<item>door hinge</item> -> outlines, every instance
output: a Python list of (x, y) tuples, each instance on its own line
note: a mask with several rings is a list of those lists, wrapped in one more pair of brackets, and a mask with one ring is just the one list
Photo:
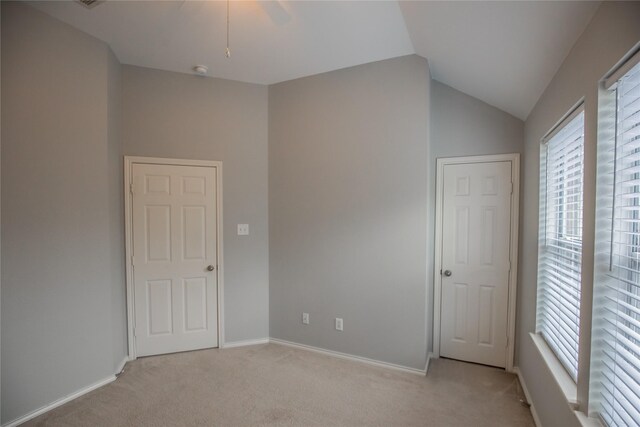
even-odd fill
[(132, 255), (131, 258), (131, 265), (134, 266), (135, 266), (135, 256)]
[(130, 183), (130, 193), (133, 194), (134, 194), (134, 184), (132, 183)]
[(137, 330), (134, 326), (133, 331), (133, 336), (136, 337), (137, 337)]
[(510, 184), (510, 194), (513, 194), (514, 185), (512, 181)]

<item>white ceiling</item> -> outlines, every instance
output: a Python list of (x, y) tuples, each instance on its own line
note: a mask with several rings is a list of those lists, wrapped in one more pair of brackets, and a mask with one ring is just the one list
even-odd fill
[(415, 53), (397, 2), (278, 2), (232, 1), (230, 7), (230, 33), (231, 59), (225, 58), (226, 20), (226, 1), (107, 1), (89, 9), (73, 1), (57, 2), (31, 2), (45, 12), (109, 43), (117, 57), (122, 63), (180, 72), (190, 72), (194, 64), (208, 65), (210, 76), (256, 83), (269, 84), (355, 65)]
[(528, 115), (600, 4), (595, 1), (544, 1), (422, 2), (401, 2), (402, 9), (416, 53), (428, 58), (433, 78), (523, 119)]
[(106, 1), (89, 10), (75, 1), (28, 2), (35, 7), (108, 43), (122, 63), (187, 73), (197, 64), (208, 65), (210, 76), (256, 83), (269, 84), (379, 60), (416, 53), (427, 58), (434, 78), (523, 119), (526, 117), (597, 8), (600, 2), (584, 1), (553, 2), (549, 1), (461, 2), (331, 1), (230, 1), (232, 59), (225, 58), (226, 1)]

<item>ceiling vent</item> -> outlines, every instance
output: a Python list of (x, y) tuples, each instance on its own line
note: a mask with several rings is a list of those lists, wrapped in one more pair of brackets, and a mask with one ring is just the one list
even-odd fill
[(93, 8), (104, 1), (105, 0), (76, 0), (77, 2), (81, 4), (85, 7), (89, 9), (91, 9)]

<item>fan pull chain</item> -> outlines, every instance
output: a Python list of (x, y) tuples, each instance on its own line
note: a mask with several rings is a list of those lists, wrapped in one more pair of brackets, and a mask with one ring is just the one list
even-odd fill
[(229, 45), (229, 26), (230, 28), (229, 12), (230, 0), (227, 0), (227, 19), (226, 24), (227, 22), (226, 33), (226, 45), (225, 56), (228, 58), (232, 57), (231, 56), (231, 51)]

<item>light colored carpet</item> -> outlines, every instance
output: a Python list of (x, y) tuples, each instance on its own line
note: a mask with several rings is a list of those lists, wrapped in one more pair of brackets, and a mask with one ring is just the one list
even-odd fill
[(433, 360), (426, 377), (363, 364), (275, 344), (220, 350), (216, 349), (144, 358), (128, 363), (123, 374), (114, 382), (39, 417), (26, 425), (67, 426), (276, 426), (488, 426), (534, 426), (529, 410), (520, 404), (521, 393), (516, 377), (498, 369), (444, 359)]

